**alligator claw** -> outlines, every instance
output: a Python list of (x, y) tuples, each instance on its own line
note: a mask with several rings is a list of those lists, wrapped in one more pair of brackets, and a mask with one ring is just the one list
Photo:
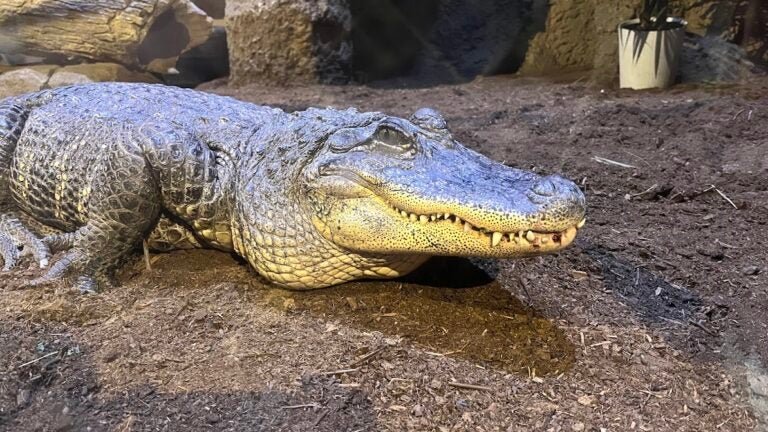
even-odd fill
[(15, 243), (9, 236), (5, 235), (0, 235), (0, 255), (2, 258), (4, 265), (1, 271), (8, 271), (15, 267), (18, 261), (19, 257), (19, 251)]
[[(47, 268), (51, 254), (47, 245), (39, 238), (25, 227), (18, 219), (5, 215), (0, 215), (0, 257), (2, 257), (4, 265), (2, 270), (7, 271), (13, 269), (18, 263), (20, 256), (32, 255), (41, 268)], [(19, 247), (23, 247), (23, 251), (19, 252)]]

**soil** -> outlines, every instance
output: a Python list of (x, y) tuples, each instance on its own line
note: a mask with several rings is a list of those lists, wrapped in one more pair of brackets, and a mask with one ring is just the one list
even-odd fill
[(207, 86), (206, 90), (293, 110), (313, 106), (355, 107), (406, 116), (423, 105), (442, 110), (457, 138), (468, 146), (504, 163), (544, 173), (559, 172), (577, 181), (588, 195), (588, 222), (572, 248), (556, 255), (520, 260), (497, 261), (435, 258), (414, 275), (395, 281), (362, 281), (313, 292), (289, 292), (269, 285), (242, 262), (224, 253), (200, 250), (153, 255), (151, 272), (138, 257), (121, 272), (119, 287), (94, 295), (79, 295), (63, 285), (23, 290), (23, 282), (39, 272), (33, 269), (4, 274), (0, 280), (0, 431), (193, 431), (202, 430), (438, 431), (595, 430), (740, 431), (760, 429), (768, 417), (768, 314), (768, 253), (763, 243), (768, 234), (768, 80), (729, 86), (678, 87), (668, 91), (628, 92), (582, 85), (494, 76), (462, 85), (417, 89), (322, 86), (287, 88)]

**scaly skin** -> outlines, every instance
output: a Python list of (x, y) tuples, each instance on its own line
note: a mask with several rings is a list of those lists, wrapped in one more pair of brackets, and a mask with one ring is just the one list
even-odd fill
[(71, 86), (0, 101), (0, 252), (7, 270), (15, 265), (21, 245), (45, 268), (52, 253), (62, 252), (37, 284), (68, 275), (74, 276), (78, 289), (90, 291), (109, 283), (114, 270), (145, 237), (155, 250), (209, 247), (240, 254), (262, 275), (276, 284), (297, 289), (319, 288), (359, 278), (392, 278), (408, 273), (432, 255), (516, 257), (555, 252), (572, 242), (585, 217), (585, 199), (574, 183), (557, 176), (544, 177), (507, 167), (465, 148), (454, 140), (439, 113), (421, 108), (409, 120), (353, 110), (313, 109), (293, 114), (200, 92), (156, 85), (111, 83)]

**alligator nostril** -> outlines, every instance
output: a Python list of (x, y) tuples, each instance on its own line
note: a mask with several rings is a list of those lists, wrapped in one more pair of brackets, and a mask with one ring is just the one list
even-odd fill
[(532, 189), (536, 194), (547, 197), (554, 195), (556, 191), (556, 187), (554, 183), (550, 180), (546, 178), (542, 178), (534, 185)]

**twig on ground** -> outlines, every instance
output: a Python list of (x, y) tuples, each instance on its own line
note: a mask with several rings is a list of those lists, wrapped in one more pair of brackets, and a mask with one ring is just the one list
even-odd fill
[(653, 191), (658, 187), (658, 184), (653, 184), (652, 186), (645, 190), (639, 193), (633, 194), (629, 194), (630, 197), (636, 197), (644, 195)]
[(711, 186), (703, 191), (704, 192), (708, 192), (712, 190), (716, 192), (732, 206), (734, 207), (732, 208), (738, 209), (738, 206), (728, 197), (714, 185), (709, 185)]
[(147, 271), (151, 271), (152, 270), (151, 265), (148, 243), (146, 239), (144, 239), (142, 245), (143, 243), (143, 251), (145, 262), (146, 269)]
[(478, 385), (458, 382), (448, 382), (447, 384), (450, 386), (463, 389), (475, 390), (484, 391), (492, 391), (492, 388), (487, 386)]
[(342, 374), (355, 372), (359, 370), (359, 368), (349, 368), (347, 369), (343, 369), (331, 371), (323, 372), (319, 373), (322, 375), (330, 376), (331, 375), (338, 375)]
[(700, 323), (691, 319), (690, 318), (689, 323), (692, 325), (699, 328), (700, 329), (711, 336), (716, 337), (717, 333), (709, 329)]
[(51, 357), (60, 353), (59, 349), (56, 351), (52, 352), (25, 363), (18, 366), (17, 365), (17, 369), (19, 369), (28, 366), (45, 359)]
[(732, 121), (735, 121), (745, 110), (746, 109), (741, 109), (733, 116)]
[(637, 167), (636, 166), (620, 162), (605, 158), (597, 156), (593, 156), (592, 159), (597, 162), (600, 163), (617, 166), (624, 168), (636, 169)]
[(318, 426), (321, 421), (329, 414), (330, 410), (331, 409), (327, 409), (321, 414), (320, 414), (313, 424), (313, 428)]
[(652, 165), (643, 158), (633, 153), (626, 150), (622, 150), (626, 153), (638, 159), (648, 166), (651, 167)]
[(718, 239), (715, 239), (715, 243), (716, 243), (725, 248), (730, 249), (738, 249), (738, 247), (728, 244), (723, 242)]
[(660, 316), (659, 318), (666, 321), (677, 325), (684, 326), (684, 323), (677, 320), (672, 319)]
[(367, 354), (352, 362), (349, 366), (352, 368), (360, 365), (366, 362), (387, 348), (387, 346), (385, 345)]
[[(457, 350), (441, 353), (428, 351), (424, 352), (429, 355), (438, 356), (447, 356), (453, 354), (459, 353), (464, 351), (469, 344), (471, 342), (467, 342), (463, 347)], [(507, 316), (501, 315), (506, 318), (513, 319), (513, 318)]]
[(312, 403), (308, 404), (303, 404), (295, 405), (283, 406), (279, 409), (289, 410), (292, 409), (313, 408), (320, 408), (321, 406), (320, 404), (316, 403)]
[(656, 397), (657, 398), (662, 399), (666, 396), (662, 393), (663, 394), (656, 393), (658, 392), (653, 392), (646, 390), (638, 390), (642, 393), (644, 393), (650, 396)]

